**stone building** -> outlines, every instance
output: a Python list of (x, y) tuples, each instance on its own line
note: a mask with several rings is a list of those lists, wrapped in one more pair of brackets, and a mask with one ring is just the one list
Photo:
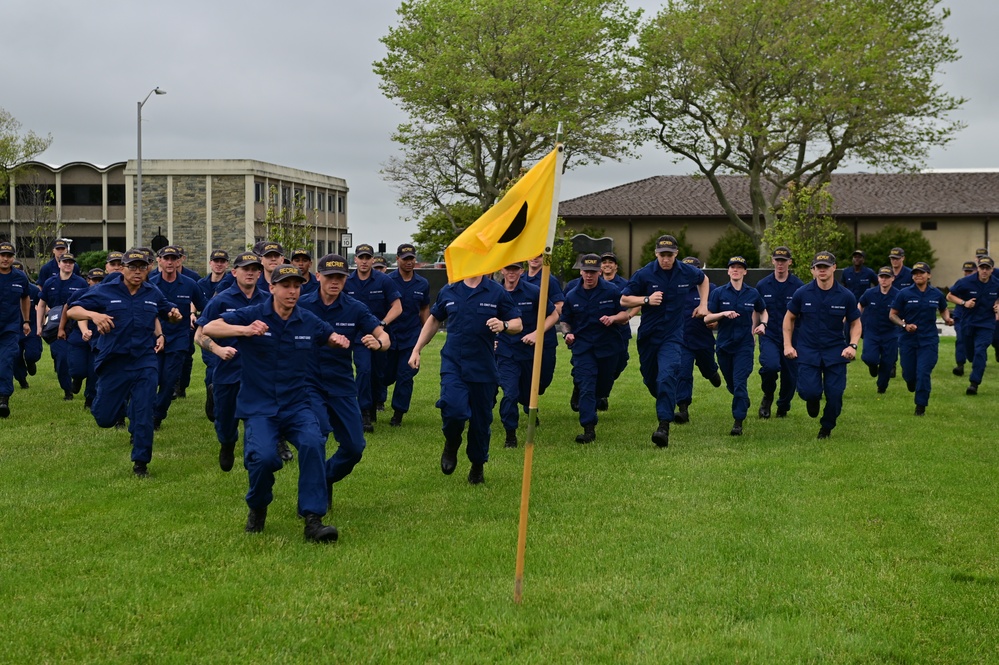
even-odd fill
[[(209, 252), (214, 246), (237, 252), (264, 238), (268, 206), (280, 211), (298, 199), (304, 204), (306, 221), (312, 235), (312, 251), (320, 256), (339, 247), (341, 235), (347, 232), (347, 187), (345, 179), (252, 160), (143, 160), (143, 239), (135, 239), (136, 161), (132, 160), (103, 166), (78, 161), (55, 167), (39, 162), (28, 162), (30, 170), (0, 195), (0, 229), (0, 237), (14, 241), (20, 255), (33, 267), (38, 252), (44, 260), (54, 237), (71, 238), (73, 253), (97, 250), (124, 249), (132, 245), (178, 244), (188, 252), (188, 265), (203, 274)], [(32, 236), (44, 238), (45, 249), (35, 252)]]
[[(908, 174), (833, 174), (829, 188), (833, 199), (833, 217), (851, 230), (855, 244), (862, 235), (876, 232), (890, 223), (921, 231), (931, 244), (937, 257), (934, 281), (939, 284), (950, 284), (960, 277), (962, 263), (974, 257), (975, 249), (982, 247), (998, 252), (990, 243), (999, 230), (999, 171), (934, 171)], [(656, 176), (561, 202), (558, 211), (570, 228), (597, 227), (614, 240), (623, 273), (629, 274), (637, 269), (642, 246), (658, 229), (679, 230), (686, 227), (686, 237), (702, 258), (730, 225), (707, 179), (690, 176)], [(743, 176), (720, 176), (721, 187), (740, 216), (748, 221), (751, 216), (747, 178)], [(868, 257), (868, 264), (876, 267), (886, 262), (888, 257)]]

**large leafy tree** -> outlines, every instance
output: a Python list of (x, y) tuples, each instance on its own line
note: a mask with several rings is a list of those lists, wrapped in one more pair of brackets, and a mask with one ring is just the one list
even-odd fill
[[(931, 147), (946, 144), (962, 125), (947, 117), (965, 101), (945, 93), (937, 81), (942, 66), (959, 58), (955, 45), (942, 28), (949, 11), (939, 7), (941, 0), (669, 0), (661, 12), (642, 27), (635, 52), (636, 117), (644, 124), (646, 135), (681, 160), (689, 160), (709, 182), (732, 224), (753, 239), (763, 258), (768, 254), (763, 235), (790, 183), (817, 188), (845, 161), (894, 170), (909, 170), (921, 166)], [(724, 172), (748, 176), (752, 216), (742, 220), (716, 178)]]
[(52, 140), (51, 135), (39, 136), (32, 131), (22, 134), (20, 122), (4, 109), (0, 107), (0, 195), (6, 194), (10, 180), (15, 178), (23, 163), (31, 160), (48, 148)]
[(625, 51), (641, 13), (629, 10), (622, 0), (411, 0), (398, 8), (399, 22), (382, 40), (388, 54), (373, 65), (384, 94), (397, 102), (410, 118), (392, 135), (402, 152), (387, 163), (382, 173), (399, 190), (400, 202), (421, 218), (438, 210), (456, 231), (463, 221), (450, 212), (455, 204), (473, 204), (483, 212), (493, 204), (512, 179), (553, 148), (559, 121), (564, 123), (567, 163), (578, 165), (628, 155), (636, 134), (626, 125), (628, 94), (623, 83)]

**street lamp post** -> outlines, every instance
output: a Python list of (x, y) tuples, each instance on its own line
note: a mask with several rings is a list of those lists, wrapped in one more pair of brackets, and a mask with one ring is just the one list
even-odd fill
[(137, 103), (137, 195), (136, 218), (135, 241), (134, 245), (141, 245), (142, 241), (142, 133), (141, 129), (142, 115), (142, 107), (154, 93), (157, 95), (163, 95), (167, 92), (157, 87), (148, 93), (142, 101)]

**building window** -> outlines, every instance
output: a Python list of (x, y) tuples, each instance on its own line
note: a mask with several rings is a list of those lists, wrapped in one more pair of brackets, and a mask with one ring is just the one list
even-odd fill
[[(16, 204), (19, 206), (51, 206), (55, 204), (55, 194), (54, 185), (44, 184), (25, 184), (16, 186)], [(98, 185), (98, 205), (100, 202), (100, 188)]]
[(317, 210), (324, 210), (325, 195), (322, 193), (317, 193)]
[(108, 198), (107, 202), (109, 206), (122, 206), (126, 205), (126, 189), (124, 184), (120, 185), (108, 185), (107, 190)]
[(922, 221), (920, 225), (922, 231), (937, 231), (937, 221)]
[(337, 212), (343, 215), (344, 211), (344, 196), (337, 196)]
[(288, 187), (281, 187), (282, 202), (282, 206), (286, 207), (290, 205), (291, 198), (291, 189)]
[(310, 210), (315, 208), (315, 193), (312, 191), (306, 191), (306, 209)]
[(331, 213), (335, 210), (334, 203), (334, 199), (333, 195), (328, 195), (328, 209)]
[(265, 201), (265, 187), (264, 183), (258, 182), (254, 182), (254, 202), (260, 203)]

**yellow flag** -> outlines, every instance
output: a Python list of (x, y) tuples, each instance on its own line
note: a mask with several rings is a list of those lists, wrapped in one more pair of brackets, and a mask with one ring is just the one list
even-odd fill
[(444, 254), (449, 282), (492, 273), (510, 264), (520, 262), (537, 256), (544, 251), (551, 216), (558, 150), (555, 149), (537, 164), (514, 185), (505, 196), (456, 238), (445, 250)]

